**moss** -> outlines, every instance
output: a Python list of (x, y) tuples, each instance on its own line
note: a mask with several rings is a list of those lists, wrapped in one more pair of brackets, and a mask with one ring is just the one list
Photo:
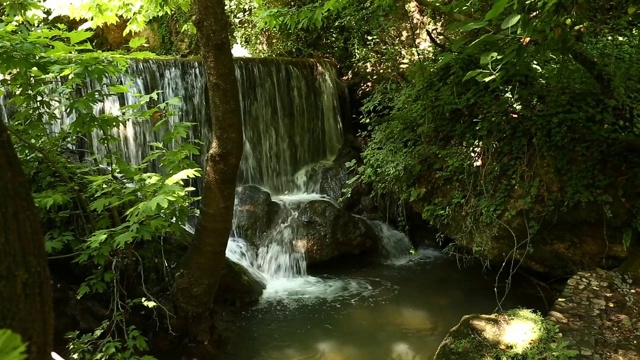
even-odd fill
[(575, 355), (573, 351), (565, 350), (566, 342), (561, 341), (557, 327), (543, 319), (539, 314), (527, 309), (515, 309), (503, 313), (488, 315), (480, 315), (476, 314), (463, 317), (459, 324), (451, 330), (440, 346), (434, 360), (444, 360), (448, 359), (467, 360), (489, 359), (502, 360), (512, 359), (514, 360), (565, 359)]

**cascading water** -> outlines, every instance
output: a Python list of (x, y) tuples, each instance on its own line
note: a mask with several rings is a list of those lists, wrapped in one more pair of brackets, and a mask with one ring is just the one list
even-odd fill
[[(307, 165), (331, 158), (336, 155), (342, 143), (342, 124), (343, 104), (340, 100), (345, 91), (338, 80), (335, 68), (327, 62), (307, 60), (263, 59), (244, 58), (235, 60), (236, 71), (241, 101), (241, 109), (245, 141), (239, 176), (240, 184), (257, 184), (277, 194), (306, 192), (306, 183), (296, 183), (295, 174)], [(175, 97), (181, 97), (181, 104), (170, 104), (165, 126), (153, 131), (152, 121), (129, 121), (111, 133), (119, 140), (111, 149), (120, 152), (129, 163), (138, 165), (152, 150), (150, 143), (161, 142), (167, 129), (180, 122), (191, 122), (197, 124), (190, 129), (187, 138), (201, 140), (203, 144), (201, 153), (205, 154), (210, 144), (211, 138), (205, 70), (200, 60), (131, 60), (126, 73), (112, 80), (111, 84), (88, 82), (84, 89), (85, 93), (101, 89), (106, 91), (108, 85), (124, 84), (128, 86), (129, 92), (110, 97), (93, 108), (96, 115), (109, 114), (119, 115), (124, 112), (124, 108), (140, 102), (140, 95), (148, 95), (158, 91), (157, 98), (142, 106), (139, 110), (146, 110)], [(103, 158), (108, 151), (98, 140), (104, 135), (96, 130), (91, 135), (93, 152)], [(60, 120), (52, 125), (52, 131), (58, 131), (75, 120), (73, 113), (68, 116), (67, 111), (61, 110), (59, 114)], [(10, 116), (5, 104), (7, 95), (1, 95), (0, 100), (0, 118), (6, 122)], [(203, 163), (203, 159), (195, 159), (198, 163)]]
[[(269, 233), (264, 245), (255, 252), (240, 239), (231, 237), (227, 254), (232, 259), (248, 268), (256, 277), (275, 285), (269, 287), (265, 293), (290, 294), (296, 288), (305, 288), (328, 296), (360, 290), (367, 291), (371, 287), (363, 281), (324, 282), (306, 275), (306, 264), (303, 250), (297, 247), (295, 226), (291, 222), (300, 206), (306, 202), (323, 198), (318, 195), (320, 171), (337, 153), (342, 143), (342, 122), (345, 90), (338, 80), (335, 68), (327, 62), (306, 60), (261, 59), (236, 59), (235, 66), (240, 95), (244, 137), (244, 151), (239, 173), (239, 184), (258, 184), (279, 197), (275, 198), (288, 213), (283, 222)], [(139, 110), (146, 110), (175, 97), (182, 98), (180, 103), (170, 102), (164, 124), (153, 131), (154, 123), (150, 121), (131, 120), (111, 132), (117, 140), (110, 150), (119, 151), (127, 162), (139, 165), (152, 149), (150, 143), (161, 142), (166, 131), (182, 122), (196, 123), (189, 130), (186, 140), (199, 140), (203, 142), (201, 154), (206, 154), (211, 138), (205, 70), (200, 61), (174, 59), (131, 61), (126, 73), (105, 84), (87, 81), (83, 93), (99, 90), (107, 91), (108, 86), (119, 84), (126, 85), (130, 91), (112, 96), (94, 107), (94, 115), (108, 114), (119, 115), (132, 105), (139, 104), (141, 95), (156, 94)], [(51, 131), (56, 132), (69, 125), (76, 119), (74, 113), (61, 109), (58, 120), (51, 125)], [(105, 134), (94, 130), (89, 143), (97, 157), (105, 157), (109, 150), (99, 141)], [(0, 99), (0, 116), (4, 122), (9, 120), (10, 112), (5, 105), (7, 99), (4, 94)], [(203, 158), (197, 158), (195, 162), (204, 163)]]

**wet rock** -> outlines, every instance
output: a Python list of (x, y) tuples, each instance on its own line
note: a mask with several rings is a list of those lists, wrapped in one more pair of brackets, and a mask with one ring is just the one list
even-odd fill
[(391, 194), (379, 195), (374, 195), (373, 186), (358, 181), (352, 182), (351, 179), (356, 175), (356, 171), (351, 168), (348, 164), (352, 162), (361, 163), (360, 153), (361, 149), (354, 144), (346, 144), (340, 151), (337, 157), (329, 164), (325, 164), (320, 171), (319, 192), (324, 195), (339, 203), (341, 208), (350, 213), (364, 217), (370, 220), (376, 220), (391, 224), (397, 227), (402, 224), (411, 239), (415, 239), (415, 245), (426, 243), (435, 246), (435, 238), (439, 232), (421, 217), (421, 213), (416, 212), (413, 208), (401, 205), (399, 199)]
[(245, 185), (236, 189), (236, 197), (235, 201), (233, 230), (236, 237), (242, 238), (252, 245), (257, 246), (260, 240), (267, 232), (277, 218), (282, 209), (281, 205), (273, 201), (269, 192), (255, 185)]
[(326, 200), (313, 200), (303, 205), (300, 209), (296, 218), (297, 227), (296, 246), (299, 250), (304, 251), (306, 260), (310, 264), (322, 262), (345, 254), (357, 254), (375, 251), (378, 247), (378, 238), (372, 227), (364, 218), (352, 215), (340, 208), (335, 204)]
[(340, 200), (343, 195), (343, 190), (346, 189), (347, 182), (351, 176), (345, 165), (345, 164), (333, 163), (321, 170), (319, 189), (320, 193), (329, 197), (336, 201)]
[(233, 306), (251, 306), (257, 304), (262, 293), (266, 286), (263, 282), (253, 277), (248, 270), (241, 265), (231, 260), (226, 259), (218, 289), (215, 295), (215, 303)]

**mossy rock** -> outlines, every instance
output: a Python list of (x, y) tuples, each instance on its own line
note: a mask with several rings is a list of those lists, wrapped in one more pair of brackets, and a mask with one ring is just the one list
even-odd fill
[(561, 355), (568, 356), (572, 355), (570, 351), (563, 350), (563, 344), (557, 340), (558, 331), (556, 327), (545, 320), (538, 314), (526, 309), (515, 309), (504, 313), (488, 315), (475, 314), (464, 316), (458, 325), (452, 329), (440, 345), (435, 356), (434, 360), (446, 360), (513, 359), (521, 360), (562, 359)]

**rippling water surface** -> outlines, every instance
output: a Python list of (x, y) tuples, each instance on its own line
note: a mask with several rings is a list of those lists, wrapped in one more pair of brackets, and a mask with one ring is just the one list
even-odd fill
[[(383, 265), (353, 262), (327, 271), (296, 278), (270, 281), (259, 306), (244, 313), (239, 317), (231, 338), (227, 339), (225, 351), (230, 359), (247, 360), (299, 360), (303, 359), (326, 360), (421, 360), (431, 359), (445, 335), (465, 314), (495, 311), (496, 297), (493, 290), (494, 276), (477, 267), (460, 270), (455, 261), (433, 250), (422, 250), (418, 254)], [(543, 309), (539, 299), (514, 287), (503, 307), (525, 306)]]

